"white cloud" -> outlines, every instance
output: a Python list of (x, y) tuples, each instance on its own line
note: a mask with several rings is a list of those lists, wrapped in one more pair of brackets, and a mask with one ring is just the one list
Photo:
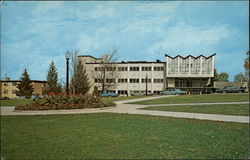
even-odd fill
[(194, 27), (190, 25), (185, 24), (184, 22), (181, 22), (174, 26), (168, 29), (166, 33), (162, 35), (162, 41), (158, 42), (153, 45), (148, 49), (148, 53), (153, 54), (157, 53), (160, 50), (175, 52), (174, 54), (178, 54), (177, 52), (181, 53), (184, 54), (202, 54), (205, 52), (209, 52), (214, 53), (214, 49), (218, 46), (219, 42), (221, 39), (229, 36), (229, 32), (227, 27), (226, 25), (207, 27)]
[(46, 13), (52, 10), (58, 9), (58, 8), (62, 7), (63, 3), (62, 1), (48, 1), (44, 2), (39, 2), (38, 6), (32, 10), (32, 14), (35, 16), (38, 16)]
[(174, 12), (176, 8), (180, 5), (181, 2), (176, 1), (174, 2), (166, 2), (150, 3), (139, 3), (135, 6), (135, 10), (136, 8), (137, 10), (142, 12), (156, 15), (157, 14), (166, 14)]

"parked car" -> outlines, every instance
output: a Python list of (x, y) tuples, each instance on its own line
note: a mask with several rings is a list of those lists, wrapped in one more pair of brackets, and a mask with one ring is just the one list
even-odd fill
[(100, 97), (116, 97), (119, 96), (115, 93), (111, 92), (105, 92), (101, 94), (100, 93)]
[(225, 86), (224, 88), (220, 88), (216, 89), (216, 92), (219, 93), (241, 93), (245, 91), (245, 89), (243, 88), (237, 88), (233, 86)]
[(3, 97), (3, 98), (0, 99), (2, 100), (9, 100), (11, 98), (7, 97)]
[(161, 95), (180, 95), (187, 94), (187, 91), (183, 91), (179, 89), (168, 89), (170, 90), (160, 92)]

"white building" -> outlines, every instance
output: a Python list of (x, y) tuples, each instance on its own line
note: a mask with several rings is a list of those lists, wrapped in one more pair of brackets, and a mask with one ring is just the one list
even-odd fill
[[(202, 55), (195, 57), (190, 55), (186, 57), (179, 56), (173, 57), (165, 54), (166, 62), (162, 62), (158, 60), (154, 62), (140, 61), (115, 62), (116, 66), (116, 70), (118, 70), (119, 74), (119, 78), (113, 80), (118, 84), (109, 91), (111, 91), (121, 95), (131, 95), (135, 93), (145, 93), (147, 87), (148, 92), (154, 93), (158, 94), (161, 91), (165, 90), (169, 88), (180, 88), (187, 91), (192, 92), (206, 92), (210, 91), (212, 87), (212, 83), (214, 75), (214, 58), (215, 54), (208, 57)], [(99, 81), (93, 77), (93, 73), (98, 72), (103, 58), (96, 58), (92, 56), (88, 55), (81, 55), (78, 59), (85, 64), (90, 81), (92, 88), (91, 86), (90, 92), (94, 91), (94, 86), (97, 86), (99, 91), (101, 87), (95, 82)], [(146, 76), (148, 80), (148, 83), (146, 83)]]

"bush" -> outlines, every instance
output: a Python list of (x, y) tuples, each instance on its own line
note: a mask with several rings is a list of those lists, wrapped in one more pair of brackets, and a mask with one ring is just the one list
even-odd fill
[(115, 106), (115, 103), (104, 103), (100, 97), (93, 95), (74, 95), (56, 94), (50, 93), (50, 94), (42, 98), (40, 97), (35, 98), (33, 103), (28, 104), (24, 105), (19, 105), (15, 106), (15, 110), (51, 110), (70, 109), (74, 109), (93, 108), (98, 108), (111, 106)]

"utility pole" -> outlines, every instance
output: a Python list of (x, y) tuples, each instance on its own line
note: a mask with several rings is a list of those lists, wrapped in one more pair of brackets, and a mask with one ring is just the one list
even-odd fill
[(66, 54), (65, 53), (66, 63), (66, 94), (69, 94), (69, 62), (70, 54), (68, 50)]
[(146, 97), (148, 94), (148, 75), (146, 73)]

